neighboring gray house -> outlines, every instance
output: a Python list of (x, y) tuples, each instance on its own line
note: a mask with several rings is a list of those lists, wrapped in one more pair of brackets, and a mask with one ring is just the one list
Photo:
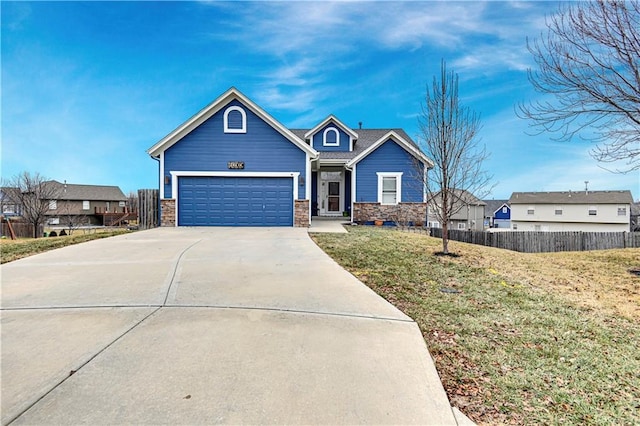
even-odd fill
[(129, 218), (129, 209), (127, 205), (127, 198), (118, 186), (70, 184), (51, 181), (56, 187), (56, 199), (49, 200), (49, 209), (47, 213), (47, 225), (56, 226), (83, 225), (111, 225), (118, 221)]
[[(453, 193), (457, 200), (453, 208), (457, 211), (452, 216), (449, 225), (449, 229), (482, 231), (484, 229), (485, 209), (486, 203), (467, 191), (461, 190), (454, 190)], [(442, 202), (438, 193), (428, 201), (428, 227), (441, 228), (442, 226), (436, 213), (441, 209)]]
[(620, 191), (538, 192), (514, 192), (509, 201), (511, 208), (511, 224), (512, 230), (523, 231), (576, 231), (599, 232), (616, 232), (629, 231), (632, 199), (631, 192), (627, 190)]
[(640, 201), (632, 203), (630, 207), (630, 232), (640, 232)]
[(19, 202), (15, 201), (11, 196), (12, 191), (16, 191), (17, 188), (6, 187), (2, 187), (0, 190), (0, 214), (5, 217), (9, 217), (20, 216), (22, 213), (22, 207)]

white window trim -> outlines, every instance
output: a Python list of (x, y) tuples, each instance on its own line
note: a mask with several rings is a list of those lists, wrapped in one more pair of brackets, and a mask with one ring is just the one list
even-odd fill
[(627, 207), (625, 206), (618, 206), (617, 209), (617, 215), (620, 216), (627, 216)]
[(558, 206), (554, 207), (554, 214), (555, 216), (559, 216), (563, 215), (563, 208), (561, 206)]
[(535, 215), (535, 207), (533, 206), (529, 206), (527, 209), (527, 215)]
[[(598, 212), (597, 206), (589, 206), (588, 209), (588, 215), (591, 216), (597, 216), (597, 212)], [(592, 211), (594, 212), (593, 214), (591, 213)]]
[(90, 210), (90, 201), (88, 200), (84, 200), (83, 202), (82, 209), (85, 210)]
[(57, 200), (49, 200), (49, 210), (57, 210)]
[(462, 230), (466, 229), (466, 223), (462, 222), (459, 222), (457, 228), (458, 230)]
[[(333, 127), (329, 127), (324, 130), (323, 135), (323, 146), (340, 146), (340, 134), (337, 128)], [(327, 139), (327, 133), (330, 131), (334, 131), (336, 134), (336, 143), (328, 143), (326, 139)]]
[[(246, 133), (246, 114), (243, 108), (236, 106), (231, 106), (225, 110), (223, 117), (224, 127), (224, 133)], [(229, 113), (234, 111), (240, 112), (242, 119), (242, 125), (240, 129), (228, 128), (228, 117)]]
[[(402, 199), (402, 195), (401, 191), (402, 185), (402, 172), (377, 172), (378, 180), (378, 191), (377, 189), (378, 203), (385, 205), (396, 205), (400, 203)], [(383, 178), (387, 177), (396, 177), (396, 203), (383, 203), (382, 200)]]

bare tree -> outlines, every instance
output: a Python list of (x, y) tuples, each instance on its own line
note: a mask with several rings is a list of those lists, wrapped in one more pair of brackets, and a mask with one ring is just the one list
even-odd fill
[(445, 61), (442, 61), (440, 79), (434, 77), (431, 89), (427, 88), (425, 99), (419, 118), (420, 141), (424, 151), (434, 163), (434, 168), (425, 175), (426, 186), (430, 210), (438, 219), (442, 225), (443, 253), (448, 254), (448, 229), (451, 217), (465, 205), (461, 195), (467, 192), (482, 198), (490, 192), (489, 184), (492, 177), (482, 170), (483, 163), (488, 157), (485, 147), (479, 145), (478, 133), (481, 127), (479, 116), (468, 108), (460, 104), (458, 94), (458, 76), (452, 71), (447, 71)]
[(616, 163), (623, 167), (614, 166), (617, 172), (630, 172), (640, 168), (640, 2), (636, 0), (597, 0), (563, 5), (556, 14), (547, 19), (547, 35), (531, 42), (527, 39), (527, 45), (539, 69), (535, 71), (529, 70), (528, 77), (537, 92), (552, 95), (554, 99), (519, 105), (518, 115), (532, 120), (532, 126), (540, 132), (555, 132), (557, 140), (568, 141), (578, 134), (581, 138), (598, 143), (590, 153), (600, 163)]
[(33, 226), (33, 237), (37, 239), (40, 234), (39, 230), (46, 218), (46, 214), (50, 208), (50, 203), (54, 202), (58, 198), (59, 190), (53, 181), (48, 180), (37, 172), (32, 174), (25, 171), (11, 178), (3, 183), (3, 191), (6, 191), (7, 195), (20, 206), (22, 215), (25, 220)]

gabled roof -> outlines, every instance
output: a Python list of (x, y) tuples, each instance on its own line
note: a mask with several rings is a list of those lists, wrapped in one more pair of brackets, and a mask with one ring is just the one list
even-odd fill
[(64, 184), (53, 180), (49, 182), (56, 188), (55, 191), (58, 200), (71, 200), (94, 201), (126, 201), (127, 198), (118, 186), (93, 185), (71, 184)]
[(510, 202), (507, 200), (495, 200), (491, 199), (493, 200), (484, 200), (482, 201), (486, 203), (486, 209), (484, 210), (488, 213), (494, 213), (501, 209), (504, 206), (510, 207), (508, 203)]
[(582, 191), (574, 192), (570, 191), (564, 192), (513, 192), (509, 201), (511, 204), (631, 204), (633, 201), (630, 190), (616, 190), (614, 191)]
[(399, 132), (395, 130), (390, 130), (377, 140), (363, 150), (358, 153), (346, 163), (346, 167), (351, 167), (363, 159), (384, 143), (391, 139), (406, 150), (415, 158), (419, 160), (429, 168), (433, 168), (433, 162), (429, 159), (426, 156), (406, 134), (405, 132)]
[(233, 100), (237, 100), (281, 134), (313, 158), (317, 157), (318, 153), (302, 139), (293, 133), (256, 104), (234, 87), (231, 88), (189, 119), (146, 151), (151, 157), (158, 158), (161, 153), (176, 143), (224, 107)]
[[(481, 200), (467, 190), (453, 189), (448, 192), (453, 194), (457, 201), (461, 201), (464, 205), (469, 204), (469, 205), (486, 206), (487, 204), (485, 201)], [(440, 199), (440, 195), (441, 191), (438, 191), (431, 197), (429, 201), (436, 201), (436, 205), (438, 201), (433, 199)]]
[(339, 119), (332, 114), (325, 119), (313, 128), (307, 131), (304, 135), (304, 139), (309, 138), (326, 125), (331, 122), (335, 123), (353, 139), (351, 140), (358, 139), (358, 134), (339, 120)]

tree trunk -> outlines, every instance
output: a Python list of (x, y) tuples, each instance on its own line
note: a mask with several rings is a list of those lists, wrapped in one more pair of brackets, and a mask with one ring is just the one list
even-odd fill
[(442, 225), (442, 234), (443, 252), (444, 254), (448, 254), (448, 223), (445, 221)]

